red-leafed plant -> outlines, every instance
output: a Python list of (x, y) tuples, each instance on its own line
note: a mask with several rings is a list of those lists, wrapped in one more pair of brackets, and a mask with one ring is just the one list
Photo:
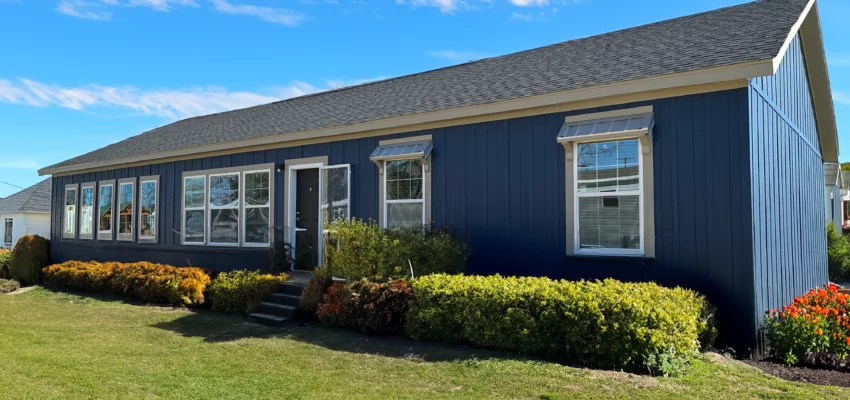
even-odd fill
[(342, 316), (343, 304), (350, 296), (350, 291), (341, 282), (334, 282), (329, 288), (323, 298), (322, 302), (318, 307), (316, 315), (322, 323), (335, 325), (336, 324), (342, 324), (341, 317)]
[(804, 295), (795, 298), (791, 304), (784, 306), (782, 310), (768, 310), (766, 318), (767, 335), (773, 355), (789, 364), (812, 363), (830, 366), (843, 365), (850, 355), (850, 307), (848, 303), (850, 295), (840, 293), (836, 285), (830, 284), (821, 289), (812, 289)]
[(361, 280), (346, 286), (335, 282), (330, 288), (324, 298), (324, 302), (319, 307), (317, 315), (323, 323), (343, 326), (367, 333), (402, 333), (404, 329), (405, 319), (409, 304), (413, 296), (411, 287), (403, 280), (396, 280), (385, 283), (376, 283), (365, 280)]

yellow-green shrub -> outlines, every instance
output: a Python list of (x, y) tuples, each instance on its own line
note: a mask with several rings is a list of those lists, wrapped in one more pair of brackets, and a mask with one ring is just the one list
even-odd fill
[(200, 268), (182, 268), (145, 262), (131, 263), (108, 263), (69, 261), (61, 264), (52, 265), (43, 269), (45, 283), (64, 286), (75, 289), (96, 292), (114, 293), (136, 298), (150, 303), (181, 305), (195, 305), (204, 303), (204, 292), (210, 281), (209, 275)]
[(0, 279), (5, 279), (9, 278), (9, 266), (11, 259), (11, 251), (4, 249), (0, 249)]
[(683, 368), (685, 362), (700, 349), (699, 338), (713, 328), (713, 315), (704, 311), (710, 309), (706, 300), (695, 292), (679, 288), (665, 288), (653, 283), (623, 283), (615, 280), (574, 282), (535, 278), (464, 276), (439, 274), (419, 278), (413, 281), (414, 298), (407, 316), (406, 333), (415, 339), (463, 342), (594, 367), (648, 371), (652, 373), (675, 374)]
[(410, 261), (415, 277), (438, 273), (460, 273), (464, 271), (469, 251), (465, 243), (455, 239), (445, 231), (428, 228), (421, 230), (389, 230), (380, 228), (374, 221), (352, 220), (336, 220), (327, 227), (332, 234), (325, 250), (327, 261), (335, 276), (351, 280), (366, 279), (380, 281), (396, 278), (410, 277)]
[(23, 235), (17, 242), (12, 252), (11, 259), (9, 266), (9, 274), (12, 279), (19, 281), (22, 285), (27, 286), (36, 284), (41, 281), (41, 270), (49, 264), (49, 240), (38, 235)]
[(246, 314), (254, 311), (263, 298), (275, 291), (277, 287), (287, 279), (287, 274), (275, 275), (265, 274), (255, 271), (240, 270), (220, 274), (213, 280), (209, 287), (209, 294), (213, 309), (229, 313)]

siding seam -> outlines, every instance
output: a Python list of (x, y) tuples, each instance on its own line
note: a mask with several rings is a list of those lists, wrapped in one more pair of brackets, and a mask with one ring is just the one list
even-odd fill
[(774, 109), (778, 116), (782, 118), (788, 125), (818, 157), (822, 158), (821, 154), (816, 147), (812, 145), (808, 139), (803, 135), (801, 131), (796, 125), (768, 95), (753, 81), (751, 85), (755, 92), (761, 97)]

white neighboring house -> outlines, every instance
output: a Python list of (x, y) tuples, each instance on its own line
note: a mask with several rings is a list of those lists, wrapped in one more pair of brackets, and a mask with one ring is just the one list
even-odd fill
[(29, 234), (37, 234), (46, 238), (50, 238), (50, 210), (52, 187), (52, 178), (48, 178), (40, 183), (25, 189), (6, 198), (0, 199), (0, 244), (1, 248), (12, 248), (21, 236)]

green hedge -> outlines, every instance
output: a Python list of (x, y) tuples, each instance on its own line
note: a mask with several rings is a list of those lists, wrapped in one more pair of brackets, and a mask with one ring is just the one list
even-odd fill
[(654, 374), (674, 374), (679, 372), (691, 355), (700, 350), (699, 338), (713, 336), (713, 314), (706, 300), (695, 292), (679, 288), (665, 288), (653, 283), (624, 283), (613, 280), (590, 282), (555, 281), (546, 278), (484, 277), (439, 274), (421, 277), (413, 282), (414, 297), (407, 316), (406, 333), (415, 339), (468, 343), (594, 367), (647, 371)]
[(41, 272), (49, 263), (49, 240), (38, 235), (26, 235), (19, 238), (12, 252), (11, 259), (9, 266), (9, 276), (13, 279), (18, 281), (25, 286), (33, 285), (41, 282), (42, 277)]
[(212, 281), (208, 288), (213, 309), (229, 313), (246, 314), (253, 312), (263, 299), (276, 290), (278, 286), (288, 278), (286, 274), (277, 275), (263, 274), (257, 271), (238, 270), (219, 274)]
[(410, 262), (416, 277), (437, 273), (459, 273), (464, 271), (469, 250), (465, 243), (455, 239), (445, 231), (431, 229), (419, 230), (388, 230), (381, 228), (375, 222), (354, 219), (350, 221), (334, 221), (328, 228), (332, 233), (324, 255), (334, 276), (352, 280), (366, 279), (382, 281), (410, 276)]

